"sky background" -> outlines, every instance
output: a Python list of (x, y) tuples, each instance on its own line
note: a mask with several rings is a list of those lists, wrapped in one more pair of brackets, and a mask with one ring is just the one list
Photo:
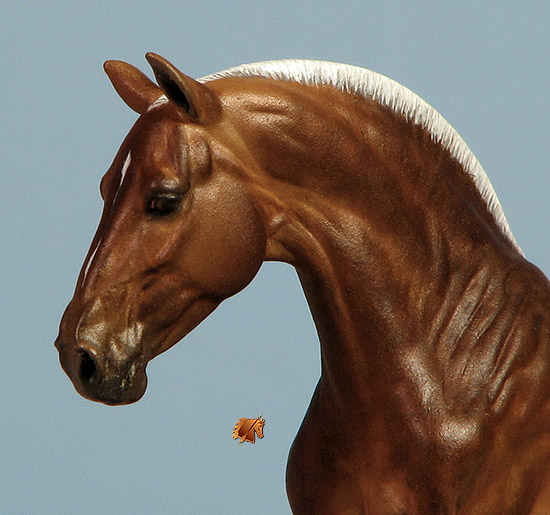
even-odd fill
[[(456, 128), (481, 162), (494, 185), (515, 236), (527, 257), (546, 273), (550, 273), (548, 139), (550, 124), (550, 8), (547, 1), (427, 2), (384, 1), (251, 2), (166, 1), (96, 2), (10, 2), (2, 7), (0, 100), (1, 324), (0, 385), (0, 512), (14, 514), (87, 513), (289, 514), (284, 485), (286, 458), (319, 376), (319, 350), (315, 330), (294, 270), (284, 264), (268, 263), (245, 291), (227, 301), (186, 339), (148, 365), (149, 391), (136, 405), (109, 407), (80, 398), (60, 367), (53, 344), (61, 316), (72, 295), (76, 279), (99, 220), (102, 205), (98, 184), (137, 115), (117, 97), (101, 68), (106, 59), (126, 60), (152, 75), (143, 56), (148, 50), (164, 55), (189, 76), (198, 77), (243, 63), (280, 58), (307, 58), (337, 61), (366, 67), (392, 77), (425, 98)], [(254, 445), (233, 441), (230, 435), (238, 417), (254, 417), (265, 416), (265, 437)]]

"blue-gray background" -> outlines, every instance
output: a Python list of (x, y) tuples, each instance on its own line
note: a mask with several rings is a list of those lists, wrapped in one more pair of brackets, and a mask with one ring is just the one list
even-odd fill
[[(267, 264), (246, 291), (227, 301), (188, 338), (149, 364), (149, 389), (139, 404), (110, 408), (79, 397), (60, 368), (53, 344), (60, 317), (68, 301), (100, 215), (99, 181), (136, 116), (115, 94), (100, 66), (105, 59), (122, 59), (148, 70), (142, 54), (152, 50), (172, 60), (185, 73), (197, 77), (246, 62), (291, 57), (331, 60), (360, 65), (388, 75), (419, 93), (455, 126), (483, 164), (501, 200), (515, 236), (529, 258), (547, 273), (550, 269), (550, 214), (548, 169), (550, 13), (547, 2), (420, 2), (390, 1), (250, 2), (167, 1), (99, 2), (10, 2), (2, 7), (0, 100), (1, 320), (0, 391), (0, 513), (85, 513), (288, 514), (283, 475), (288, 451), (305, 411), (319, 374), (319, 352), (314, 327), (293, 269), (283, 264)], [(266, 419), (265, 438), (253, 444), (239, 444), (230, 437), (237, 418), (261, 415)]]

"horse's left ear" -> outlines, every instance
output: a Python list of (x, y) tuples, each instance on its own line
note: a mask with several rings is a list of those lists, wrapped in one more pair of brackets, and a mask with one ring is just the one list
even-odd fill
[(194, 122), (201, 123), (206, 123), (216, 118), (220, 110), (220, 102), (216, 95), (208, 87), (189, 77), (181, 72), (163, 57), (153, 53), (147, 53), (146, 58), (152, 68), (159, 85), (169, 99), (175, 103), (189, 115)]

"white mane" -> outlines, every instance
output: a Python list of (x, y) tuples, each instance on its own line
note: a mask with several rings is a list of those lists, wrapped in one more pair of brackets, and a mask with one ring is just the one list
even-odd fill
[(415, 93), (395, 81), (375, 72), (359, 67), (329, 62), (305, 60), (278, 60), (248, 64), (233, 68), (204, 77), (199, 81), (206, 82), (226, 77), (243, 76), (259, 76), (279, 80), (294, 81), (309, 85), (329, 85), (341, 90), (352, 93), (377, 102), (427, 130), (435, 141), (443, 145), (471, 176), (502, 232), (518, 251), (523, 254), (512, 234), (497, 196), (484, 170), (465, 142), (451, 125), (433, 108)]

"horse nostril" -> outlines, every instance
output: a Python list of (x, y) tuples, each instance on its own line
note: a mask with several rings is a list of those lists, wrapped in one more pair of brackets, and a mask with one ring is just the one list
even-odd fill
[(93, 357), (86, 350), (81, 350), (80, 353), (79, 376), (83, 381), (88, 383), (91, 382), (95, 375), (97, 377), (97, 369), (95, 361)]

